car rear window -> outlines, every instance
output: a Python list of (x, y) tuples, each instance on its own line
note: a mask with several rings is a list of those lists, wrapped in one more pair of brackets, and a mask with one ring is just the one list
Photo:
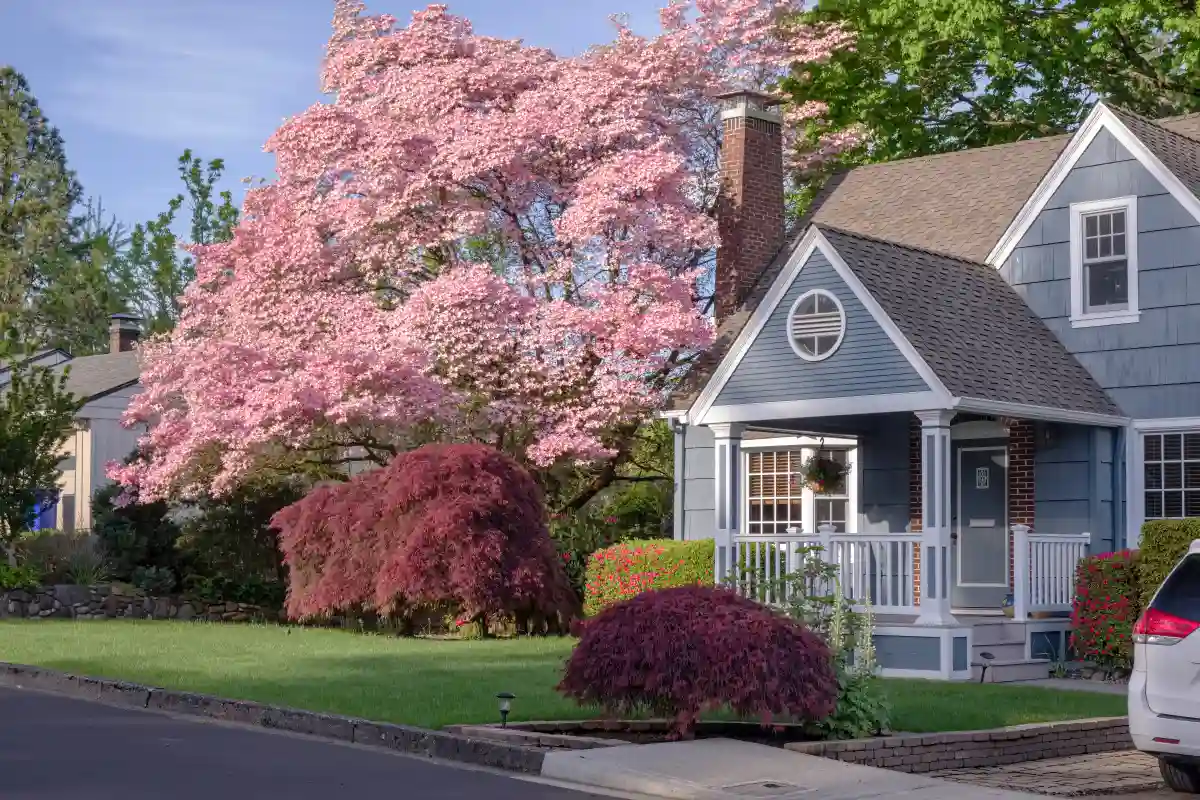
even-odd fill
[(1176, 570), (1171, 573), (1152, 603), (1154, 609), (1188, 620), (1200, 621), (1200, 554), (1189, 554)]

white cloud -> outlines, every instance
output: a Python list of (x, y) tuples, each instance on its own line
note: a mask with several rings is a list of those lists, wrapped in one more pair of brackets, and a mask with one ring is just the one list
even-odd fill
[(286, 115), (297, 113), (316, 98), (321, 41), (314, 42), (305, 15), (288, 14), (281, 6), (258, 0), (258, 13), (246, 11), (244, 0), (204, 0), (203, 4), (147, 0), (68, 0), (42, 5), (41, 12), (71, 40), (87, 42), (72, 55), (73, 73), (62, 85), (67, 113), (86, 123), (125, 135), (189, 145), (261, 144)]

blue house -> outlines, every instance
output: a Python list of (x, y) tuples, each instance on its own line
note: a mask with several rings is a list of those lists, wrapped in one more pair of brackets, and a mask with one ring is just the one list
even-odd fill
[[(783, 231), (780, 119), (769, 98), (741, 93), (725, 98), (722, 165), (729, 201), (722, 211), (723, 244), (717, 255), (717, 344), (696, 363), (667, 413), (676, 434), (676, 538), (715, 538), (718, 579), (745, 565), (768, 575), (786, 569), (798, 546), (819, 543), (839, 570), (842, 592), (877, 615), (876, 642), (884, 674), (968, 679), (989, 662), (988, 681), (1045, 677), (1052, 660), (1064, 658), (1075, 566), (1083, 555), (1137, 546), (1140, 526), (1146, 519), (1200, 516), (1200, 114), (1153, 121), (1099, 103), (1074, 134), (856, 168), (833, 177), (793, 232)], [(812, 456), (843, 465), (842, 478), (814, 488), (804, 474)]]

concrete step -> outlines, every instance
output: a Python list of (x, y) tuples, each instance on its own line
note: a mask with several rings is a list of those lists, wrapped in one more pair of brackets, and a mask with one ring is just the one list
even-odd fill
[[(1047, 659), (1028, 659), (1007, 660), (997, 659), (990, 662), (983, 681), (985, 683), (1007, 683), (1031, 680), (1040, 680), (1049, 678), (1051, 662)], [(972, 680), (979, 682), (982, 671), (979, 661), (972, 664)]]
[(973, 645), (997, 645), (1013, 643), (1019, 643), (1024, 644), (1027, 633), (1027, 629), (1025, 624), (997, 620), (996, 622), (975, 623), (972, 628)]
[(1021, 660), (1025, 658), (1025, 642), (1017, 641), (997, 644), (973, 644), (971, 656), (973, 661), (979, 662), (983, 660), (982, 653), (989, 653), (994, 660), (1007, 661)]

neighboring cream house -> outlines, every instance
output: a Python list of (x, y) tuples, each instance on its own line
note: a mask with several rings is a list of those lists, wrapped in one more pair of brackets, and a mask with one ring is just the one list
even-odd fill
[[(78, 428), (65, 445), (57, 503), (39, 509), (36, 527), (69, 530), (89, 529), (92, 523), (92, 498), (97, 490), (106, 484), (105, 465), (109, 462), (126, 458), (136, 446), (140, 431), (122, 427), (120, 420), (131, 399), (139, 390), (140, 369), (135, 349), (140, 333), (140, 318), (127, 314), (115, 314), (110, 327), (110, 351), (103, 354), (76, 358), (61, 350), (46, 351), (33, 356), (32, 363), (60, 370), (69, 366), (67, 388), (85, 402), (77, 416)], [(0, 387), (7, 383), (7, 375), (0, 371)]]

